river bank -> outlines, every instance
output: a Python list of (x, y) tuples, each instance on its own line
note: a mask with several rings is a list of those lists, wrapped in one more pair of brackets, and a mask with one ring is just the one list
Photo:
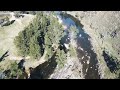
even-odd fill
[[(93, 48), (93, 49), (97, 55), (99, 69), (98, 69), (101, 76), (101, 78), (116, 78), (119, 76), (117, 75), (116, 74), (111, 72), (109, 67), (107, 66), (107, 62), (105, 60), (103, 56), (103, 51), (105, 51), (109, 53), (107, 54), (111, 57), (112, 56), (116, 57), (118, 62), (119, 62), (120, 58), (119, 53), (119, 44), (120, 46), (119, 41), (118, 43), (120, 37), (119, 36), (119, 25), (118, 27), (120, 20), (119, 18), (120, 12), (116, 11), (111, 12), (109, 11), (85, 11), (87, 12), (81, 11), (76, 11), (71, 12), (67, 12), (67, 14), (69, 14), (73, 16), (77, 19), (80, 20), (80, 21), (83, 26), (83, 28), (87, 34), (91, 36), (91, 39), (90, 40), (92, 44)], [(113, 32), (115, 32), (116, 31), (115, 35), (113, 38)], [(114, 61), (115, 63), (115, 60)]]
[[(57, 18), (59, 23), (62, 24), (65, 33), (67, 34), (60, 41), (61, 46), (65, 48), (64, 52), (66, 52), (66, 56), (64, 56), (68, 59), (63, 60), (64, 66), (61, 68), (58, 67), (58, 63), (55, 59), (55, 55), (48, 60), (48, 61), (44, 59), (44, 57), (40, 59), (41, 60), (36, 62), (36, 61), (32, 62), (28, 60), (24, 64), (25, 68), (29, 69), (29, 67), (34, 68), (34, 72), (31, 73), (31, 79), (37, 78), (40, 79), (46, 78), (53, 79), (114, 79), (120, 77), (119, 75), (120, 71), (120, 41), (120, 33), (119, 24), (120, 20), (119, 15), (120, 17), (120, 12), (116, 11), (112, 12), (104, 11), (106, 12), (98, 11), (85, 11), (87, 12), (81, 11), (72, 11), (60, 12), (58, 11), (57, 13), (52, 16), (56, 18)], [(9, 37), (12, 37), (13, 40), (13, 34), (16, 35), (17, 35), (18, 30), (16, 31), (17, 33), (15, 34), (15, 30), (14, 30), (13, 26), (15, 24), (15, 27), (18, 25), (21, 31), (24, 25), (25, 24), (22, 24), (20, 20), (24, 19), (24, 18), (32, 15), (22, 14), (26, 16), (22, 18), (18, 18), (13, 17), (9, 20), (15, 20), (14, 24), (13, 24), (6, 30), (4, 26), (4, 28), (7, 33), (4, 33), (10, 35)], [(1, 44), (2, 48), (6, 50), (6, 48), (10, 48), (6, 46), (6, 43), (10, 41), (6, 41), (1, 38), (2, 43), (4, 40), (5, 45)], [(18, 60), (16, 61), (21, 60), (21, 59), (22, 58), (18, 59), (10, 54), (11, 60)], [(48, 15), (52, 15), (49, 12), (44, 12)], [(8, 45), (13, 47), (13, 43), (7, 43), (10, 44)], [(14, 53), (12, 52), (16, 50), (11, 48), (9, 49), (13, 51), (10, 53)], [(3, 34), (1, 33), (1, 37), (5, 38)], [(78, 31), (77, 36), (76, 34), (76, 30)], [(73, 31), (70, 30), (71, 26), (72, 28)], [(12, 17), (15, 14), (11, 14)], [(2, 62), (6, 62), (8, 61), (4, 61)], [(1, 65), (3, 65), (2, 63), (1, 61)], [(11, 31), (13, 28), (12, 33)], [(32, 17), (31, 20), (32, 22)], [(1, 31), (2, 33), (2, 28)]]
[[(81, 23), (80, 24), (79, 20), (75, 19), (75, 18), (68, 14), (60, 13), (62, 14), (58, 15), (58, 21), (63, 24), (64, 27), (67, 27), (63, 29), (67, 30), (66, 31), (72, 26), (73, 26), (77, 27), (77, 29), (79, 32), (77, 36), (77, 39), (76, 40), (72, 40), (74, 39), (68, 35), (71, 42), (72, 41), (74, 41), (74, 43), (72, 42), (71, 45), (74, 46), (75, 51), (76, 49), (77, 55), (73, 61), (71, 56), (67, 61), (68, 62), (70, 61), (73, 62), (73, 65), (69, 64), (71, 63), (66, 63), (65, 66), (65, 67), (58, 72), (57, 71), (56, 75), (52, 75), (55, 77), (60, 78), (67, 78), (65, 77), (69, 76), (69, 78), (73, 78), (72, 75), (74, 76), (76, 72), (73, 71), (75, 70), (72, 71), (69, 69), (64, 69), (70, 66), (72, 69), (72, 66), (76, 65), (75, 62), (78, 62), (77, 66), (75, 66), (81, 68), (81, 71), (80, 69), (77, 71), (83, 72), (81, 73), (77, 72), (77, 74), (80, 74), (78, 75), (83, 77), (80, 78), (90, 79), (99, 79), (100, 77), (98, 71), (98, 66), (96, 55), (92, 49), (92, 46), (90, 41), (88, 40), (90, 40), (90, 36), (86, 33), (84, 31), (82, 28), (83, 27)], [(75, 78), (79, 78), (81, 77), (73, 77)], [(70, 74), (71, 71), (73, 74)], [(64, 73), (65, 72), (67, 73)]]

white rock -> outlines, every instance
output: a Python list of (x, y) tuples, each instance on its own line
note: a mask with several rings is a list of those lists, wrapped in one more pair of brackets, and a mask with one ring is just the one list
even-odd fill
[(84, 57), (83, 55), (82, 60)]
[(89, 64), (90, 63), (88, 59), (87, 64)]
[(90, 56), (87, 57), (90, 59)]
[(68, 49), (69, 49), (69, 44), (65, 44), (64, 42), (65, 47)]
[(79, 37), (83, 36), (81, 35), (80, 33)]
[(83, 48), (80, 49), (83, 51)]

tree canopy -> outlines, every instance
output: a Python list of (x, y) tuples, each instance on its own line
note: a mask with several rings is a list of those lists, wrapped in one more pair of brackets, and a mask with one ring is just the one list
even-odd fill
[(42, 12), (37, 12), (36, 18), (34, 19), (32, 23), (31, 22), (29, 26), (28, 26), (16, 36), (15, 41), (14, 39), (15, 44), (18, 49), (18, 54), (24, 56), (25, 56), (29, 55), (31, 58), (38, 59), (43, 55), (45, 50), (47, 51), (47, 58), (50, 58), (54, 52), (54, 50), (56, 50), (59, 46), (60, 41), (63, 36), (64, 36), (63, 31), (62, 25), (58, 22), (57, 18), (53, 17), (53, 14), (51, 13), (50, 12), (48, 16), (46, 13)]

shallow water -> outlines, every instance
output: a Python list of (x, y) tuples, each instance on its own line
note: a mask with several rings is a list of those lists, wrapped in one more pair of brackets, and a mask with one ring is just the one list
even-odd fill
[[(56, 13), (59, 15), (57, 15), (62, 22), (62, 24), (66, 26), (67, 27), (66, 30), (66, 32), (68, 28), (69, 29), (71, 25), (76, 26), (79, 31), (79, 32), (78, 36), (76, 40), (77, 44), (77, 52), (79, 60), (83, 65), (83, 74), (85, 75), (85, 79), (99, 79), (100, 77), (98, 71), (97, 60), (96, 55), (92, 49), (92, 46), (90, 40), (89, 42), (90, 36), (86, 33), (85, 33), (83, 29), (82, 30), (83, 25), (81, 25), (80, 21), (70, 15), (66, 14), (62, 14), (58, 13), (60, 14)], [(63, 41), (69, 41), (67, 40), (69, 35), (65, 35), (67, 36), (63, 39), (66, 39)]]
[[(79, 21), (75, 18), (70, 15), (66, 14), (60, 14), (58, 11), (57, 13), (57, 17), (61, 20), (59, 20), (63, 25), (67, 27), (66, 29), (65, 27), (65, 32), (68, 34), (64, 35), (66, 36), (62, 38), (61, 42), (62, 46), (65, 42), (67, 44), (71, 41), (67, 38), (69, 37), (69, 33), (67, 31), (70, 27), (71, 25), (76, 26), (79, 31), (78, 35), (77, 36), (76, 43), (77, 41), (77, 55), (79, 59), (79, 62), (81, 62), (83, 66), (82, 70), (84, 75), (85, 79), (99, 79), (100, 77), (98, 71), (97, 61), (96, 54), (93, 52), (91, 42), (89, 41), (90, 37), (88, 34), (86, 34), (82, 28), (83, 28), (83, 25), (81, 25), (80, 21)], [(56, 63), (54, 56), (50, 61), (51, 62), (46, 62), (43, 64), (35, 68), (31, 73), (31, 74), (30, 78), (33, 79), (31, 78), (41, 79), (48, 78), (54, 71), (57, 65), (57, 61)]]

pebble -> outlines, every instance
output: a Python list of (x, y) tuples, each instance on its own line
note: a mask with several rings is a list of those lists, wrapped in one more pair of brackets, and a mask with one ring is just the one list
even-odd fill
[(83, 36), (81, 35), (80, 33), (79, 37)]
[(85, 61), (82, 62), (85, 63)]
[(87, 57), (90, 59), (90, 56)]
[(89, 64), (89, 60), (88, 59), (87, 64)]
[(82, 60), (84, 57), (83, 55)]
[(83, 51), (83, 48), (80, 49)]

